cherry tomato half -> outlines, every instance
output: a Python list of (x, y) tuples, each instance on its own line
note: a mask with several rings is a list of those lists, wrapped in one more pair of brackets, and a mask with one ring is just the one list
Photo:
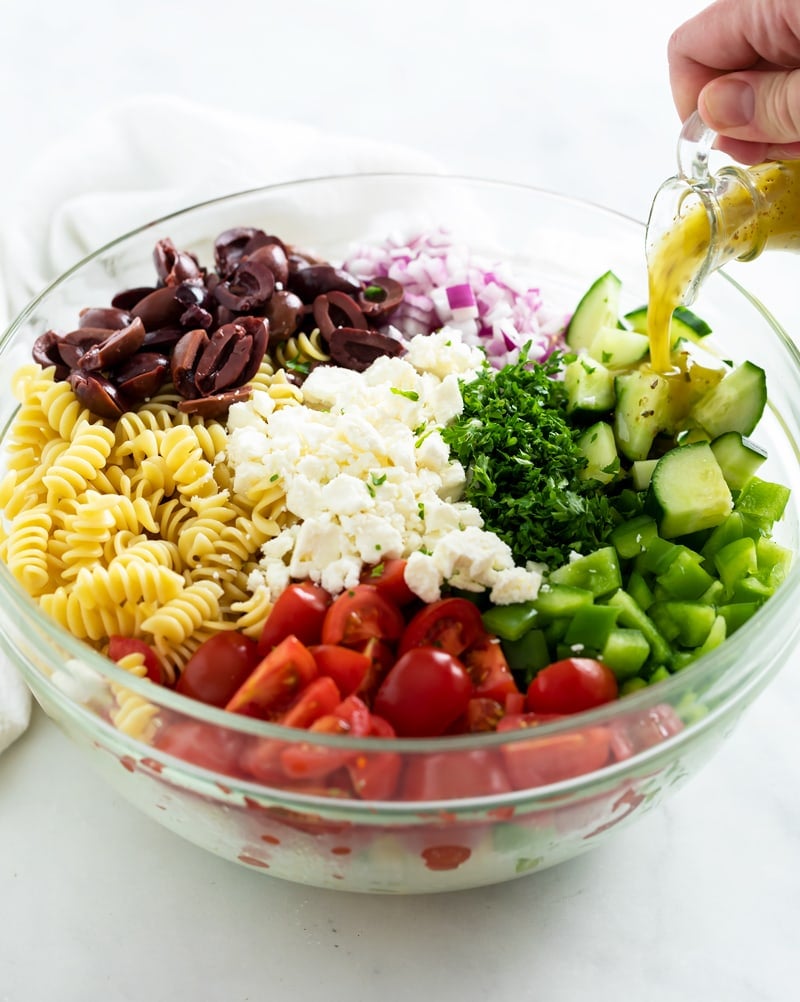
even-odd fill
[(619, 693), (616, 678), (610, 668), (602, 662), (588, 658), (568, 658), (551, 664), (539, 671), (528, 687), (526, 699), (527, 710), (535, 713), (568, 714), (584, 711), (614, 700)]
[(164, 675), (163, 668), (153, 648), (143, 640), (137, 638), (114, 635), (109, 638), (108, 655), (111, 660), (118, 661), (127, 655), (133, 653), (140, 653), (143, 657), (147, 678), (158, 684), (164, 684)]
[(374, 586), (383, 597), (394, 604), (401, 607), (408, 604), (417, 598), (406, 583), (404, 575), (407, 561), (399, 558), (385, 559), (379, 564), (364, 569), (360, 582)]
[(401, 656), (390, 670), (381, 684), (374, 700), (374, 712), (388, 721), (399, 736), (437, 736), (443, 734), (452, 723), (466, 711), (472, 692), (472, 685), (469, 675), (460, 661), (445, 651), (427, 647), (419, 647), (411, 650)]
[(201, 644), (187, 662), (176, 685), (176, 690), (185, 696), (218, 707), (224, 707), (261, 660), (255, 641), (236, 631), (225, 631), (213, 635)]
[(501, 645), (498, 639), (486, 635), (467, 648), (460, 656), (472, 679), (475, 696), (496, 700), (502, 703), (508, 696), (519, 692)]
[(264, 658), (236, 691), (225, 706), (226, 710), (246, 715), (275, 720), (284, 712), (295, 698), (317, 675), (317, 666), (309, 650), (295, 636), (288, 636)]
[(159, 732), (156, 738), (156, 746), (165, 752), (199, 767), (230, 775), (240, 775), (239, 757), (244, 745), (245, 737), (227, 729), (197, 721), (181, 720), (170, 725)]
[(262, 655), (266, 655), (290, 634), (296, 636), (300, 642), (308, 646), (319, 643), (325, 614), (331, 602), (330, 593), (308, 581), (290, 585), (278, 596), (265, 623), (258, 643), (259, 651)]
[(473, 603), (466, 599), (451, 597), (436, 601), (424, 607), (411, 619), (402, 636), (399, 653), (403, 654), (415, 647), (431, 647), (439, 649), (455, 657), (459, 657), (461, 653), (486, 635), (479, 610)]
[[(360, 752), (348, 762), (347, 769), (353, 789), (360, 798), (368, 800), (386, 800), (394, 793), (402, 767), (402, 757), (396, 752)], [(389, 723), (382, 718), (371, 713), (370, 719), (369, 736), (376, 739), (395, 737), (395, 732)]]
[(314, 744), (313, 739), (314, 734), (338, 734), (343, 736), (364, 737), (370, 733), (371, 715), (366, 705), (356, 696), (350, 695), (330, 713), (318, 718), (307, 730), (309, 735), (308, 740), (284, 747), (280, 754), (280, 762), (285, 775), (293, 779), (320, 779), (329, 775), (352, 760), (358, 754), (352, 750)]
[(530, 729), (531, 737), (530, 741), (520, 741), (501, 746), (507, 772), (512, 785), (515, 789), (526, 789), (561, 781), (595, 771), (609, 762), (611, 735), (606, 727), (595, 726), (563, 734), (536, 736), (537, 726), (551, 718), (531, 714), (507, 715), (498, 723), (497, 732), (506, 732), (521, 729)]
[(305, 686), (278, 721), (284, 726), (298, 728), (308, 728), (319, 718), (333, 711), (341, 703), (341, 695), (334, 680), (326, 675), (315, 679)]
[(333, 602), (327, 611), (323, 622), (321, 642), (325, 644), (340, 644), (346, 646), (357, 646), (372, 638), (376, 638), (390, 642), (396, 641), (402, 634), (405, 622), (400, 610), (380, 594), (373, 585), (360, 584), (341, 593)]
[(493, 749), (477, 749), (468, 751), (455, 751), (413, 755), (406, 763), (400, 791), (400, 798), (415, 801), (465, 798), (508, 793), (512, 789), (500, 753)]
[(330, 677), (336, 684), (343, 698), (357, 691), (366, 677), (372, 663), (370, 658), (365, 653), (338, 645), (320, 644), (309, 648), (317, 665), (320, 675)]

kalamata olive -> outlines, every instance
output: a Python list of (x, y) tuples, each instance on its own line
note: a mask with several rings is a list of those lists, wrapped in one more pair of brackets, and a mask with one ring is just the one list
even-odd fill
[(258, 261), (266, 265), (272, 272), (276, 283), (285, 286), (288, 280), (289, 269), (286, 252), (282, 244), (277, 242), (266, 243), (254, 250), (247, 252), (246, 257), (248, 261)]
[(378, 331), (340, 327), (336, 327), (328, 340), (328, 347), (332, 360), (342, 367), (357, 371), (363, 371), (378, 358), (385, 355), (396, 356), (404, 353), (405, 347), (402, 342)]
[(276, 237), (269, 236), (262, 230), (252, 227), (235, 227), (220, 233), (215, 240), (214, 253), (217, 270), (223, 278), (229, 278), (243, 258), (265, 245), (271, 243), (279, 243), (282, 247), (282, 242)]
[(169, 374), (170, 360), (167, 355), (156, 352), (139, 352), (126, 360), (114, 370), (113, 379), (118, 388), (128, 400), (143, 400), (153, 396), (158, 392)]
[(174, 346), (170, 361), (172, 381), (177, 392), (184, 397), (194, 397), (200, 395), (195, 383), (195, 372), (204, 348), (209, 342), (209, 338), (205, 330), (201, 329), (186, 332)]
[(196, 415), (209, 419), (215, 419), (224, 417), (230, 406), (234, 403), (247, 400), (252, 391), (250, 386), (245, 385), (223, 392), (193, 399), (182, 400), (178, 405), (178, 409), (185, 413)]
[(247, 334), (242, 326), (234, 322), (219, 328), (210, 338), (198, 359), (194, 375), (196, 388), (203, 396), (225, 390), (240, 383), (251, 356), (253, 344), (252, 336)]
[(87, 350), (102, 342), (114, 332), (112, 329), (83, 327), (65, 334), (60, 340), (59, 351), (62, 361), (72, 369), (78, 367), (80, 360)]
[(265, 315), (269, 322), (269, 336), (271, 341), (281, 341), (285, 340), (294, 334), (298, 328), (300, 315), (303, 309), (303, 304), (299, 297), (287, 290), (276, 290), (270, 298), (265, 309)]
[(314, 319), (326, 341), (336, 327), (345, 327), (359, 329), (366, 329), (368, 325), (362, 312), (354, 299), (346, 293), (335, 291), (319, 295), (314, 299), (313, 308)]
[(43, 368), (55, 367), (54, 378), (58, 381), (63, 381), (68, 375), (70, 368), (63, 360), (60, 354), (61, 337), (55, 332), (49, 329), (35, 340), (32, 349), (32, 358)]
[(111, 330), (124, 328), (131, 323), (132, 317), (129, 311), (111, 307), (92, 307), (79, 310), (79, 328), (103, 328)]
[(156, 289), (152, 286), (143, 286), (141, 287), (134, 287), (121, 291), (114, 295), (111, 301), (111, 306), (128, 312), (139, 302)]
[(180, 325), (185, 328), (195, 328), (202, 327), (208, 330), (213, 324), (214, 319), (213, 315), (214, 304), (205, 285), (194, 282), (186, 281), (175, 287), (175, 298), (186, 307), (180, 318)]
[(203, 273), (195, 256), (188, 252), (178, 250), (170, 238), (165, 238), (156, 243), (153, 255), (156, 271), (160, 280), (164, 285), (174, 287), (188, 280), (202, 280)]
[(334, 291), (338, 291), (357, 296), (361, 289), (361, 283), (355, 278), (343, 269), (337, 268), (327, 264), (313, 264), (295, 271), (290, 271), (288, 281), (288, 289), (298, 295), (303, 302), (311, 304), (318, 295)]
[(79, 370), (73, 370), (68, 377), (68, 381), (79, 402), (94, 414), (99, 417), (115, 420), (129, 409), (128, 403), (114, 384), (100, 374), (83, 372)]
[(267, 264), (262, 261), (249, 257), (242, 260), (232, 274), (229, 280), (221, 282), (215, 287), (213, 295), (217, 302), (230, 310), (242, 313), (249, 312), (264, 305), (272, 294), (275, 286), (275, 276)]
[(147, 331), (178, 324), (185, 307), (175, 296), (175, 289), (170, 287), (163, 287), (155, 290), (136, 303), (131, 310), (132, 316), (140, 318)]
[(93, 345), (86, 350), (78, 361), (78, 367), (85, 371), (91, 371), (112, 368), (133, 354), (141, 348), (145, 339), (145, 330), (144, 325), (139, 317), (135, 317), (127, 327), (114, 331), (102, 341)]
[(252, 347), (250, 360), (241, 377), (241, 382), (245, 383), (252, 379), (257, 373), (266, 353), (271, 336), (271, 328), (268, 320), (264, 317), (250, 316), (245, 316), (237, 319), (237, 323), (252, 340)]
[(358, 296), (358, 303), (365, 316), (372, 320), (376, 320), (384, 317), (402, 303), (404, 293), (403, 286), (394, 279), (381, 276), (373, 279), (361, 290)]
[(183, 336), (186, 332), (185, 328), (181, 326), (168, 326), (146, 332), (144, 341), (142, 347), (145, 350), (152, 350), (166, 353), (170, 353), (173, 347)]

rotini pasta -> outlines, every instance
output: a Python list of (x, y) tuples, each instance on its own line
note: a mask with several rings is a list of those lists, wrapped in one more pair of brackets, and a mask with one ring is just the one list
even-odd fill
[[(167, 683), (174, 681), (200, 643), (218, 631), (236, 629), (256, 638), (271, 608), (268, 588), (250, 589), (248, 581), (259, 560), (261, 547), (291, 521), (281, 483), (264, 482), (243, 493), (235, 491), (232, 472), (226, 461), (227, 431), (224, 422), (191, 417), (177, 408), (180, 398), (168, 388), (134, 412), (126, 412), (117, 421), (96, 419), (79, 402), (68, 383), (55, 380), (55, 370), (30, 363), (15, 373), (12, 388), (21, 405), (5, 439), (6, 467), (0, 486), (0, 506), (5, 520), (0, 536), (0, 555), (18, 581), (48, 615), (75, 636), (105, 653), (112, 636), (137, 637), (150, 645), (161, 663)], [(114, 686), (113, 724), (130, 735), (148, 739), (155, 727), (156, 707), (126, 688)], [(275, 407), (302, 402), (302, 391), (272, 359), (265, 358), (251, 385), (269, 395)], [(140, 655), (127, 655), (120, 667), (141, 678), (146, 672)], [(297, 351), (313, 352), (313, 343), (298, 342)]]
[[(115, 707), (110, 714), (112, 723), (121, 731), (139, 740), (147, 742), (151, 740), (155, 731), (158, 708), (140, 695), (125, 687), (115, 683), (111, 687), (115, 702)], [(123, 670), (138, 678), (145, 678), (146, 672), (144, 655), (138, 652), (132, 652), (118, 659), (117, 664)]]

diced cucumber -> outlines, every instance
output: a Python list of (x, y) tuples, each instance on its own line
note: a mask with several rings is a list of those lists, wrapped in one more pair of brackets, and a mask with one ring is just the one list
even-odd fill
[(636, 491), (645, 491), (649, 486), (653, 472), (657, 463), (657, 459), (649, 460), (636, 460), (631, 465), (631, 478), (633, 486)]
[(588, 355), (582, 355), (565, 365), (564, 371), (564, 384), (567, 395), (567, 413), (583, 412), (592, 413), (606, 413), (613, 409), (616, 401), (615, 378), (609, 369)]
[(672, 426), (673, 422), (670, 411), (670, 389), (669, 380), (648, 368), (645, 367), (617, 376), (615, 384), (617, 402), (614, 414), (614, 429), (619, 451), (628, 459), (634, 461), (647, 459), (656, 435)]
[(690, 417), (707, 431), (713, 440), (731, 430), (746, 436), (752, 433), (763, 413), (767, 398), (765, 370), (746, 360), (731, 371), (713, 388), (696, 402), (690, 412)]
[(608, 546), (583, 556), (579, 556), (551, 572), (549, 578), (550, 585), (568, 586), (589, 591), (596, 598), (610, 593), (621, 586), (622, 580), (618, 556), (613, 546)]
[[(711, 327), (703, 320), (686, 307), (678, 305), (673, 314), (670, 329), (670, 347), (674, 347), (682, 339), (698, 342), (711, 333)], [(630, 325), (633, 330), (643, 333), (647, 333), (647, 307), (643, 306), (625, 314), (624, 318)]]
[(670, 450), (659, 461), (653, 473), (645, 504), (646, 509), (656, 517), (661, 536), (671, 539), (717, 526), (733, 511), (733, 497), (709, 443), (699, 442)]
[(576, 443), (577, 447), (587, 459), (587, 465), (579, 474), (581, 479), (594, 480), (602, 484), (607, 484), (611, 482), (618, 476), (620, 469), (620, 462), (613, 430), (608, 423), (601, 421), (592, 425), (581, 434)]
[(573, 350), (588, 350), (595, 336), (602, 327), (615, 327), (619, 317), (619, 307), (622, 282), (611, 270), (596, 279), (579, 302), (567, 327), (565, 334), (566, 343)]
[(647, 661), (650, 655), (650, 647), (642, 632), (638, 629), (626, 628), (617, 628), (611, 630), (601, 652), (601, 658), (611, 669), (618, 681), (625, 681), (637, 675)]
[(767, 452), (737, 431), (729, 431), (711, 441), (711, 447), (719, 463), (727, 483), (732, 490), (741, 490), (752, 478), (767, 458)]
[(627, 330), (617, 327), (601, 327), (591, 343), (589, 350), (590, 355), (600, 361), (609, 368), (629, 368), (635, 365), (645, 358), (649, 350), (649, 341), (646, 334)]

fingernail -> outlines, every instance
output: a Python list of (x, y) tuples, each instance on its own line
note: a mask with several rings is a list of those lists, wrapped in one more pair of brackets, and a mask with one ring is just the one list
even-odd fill
[(703, 116), (707, 123), (718, 130), (742, 126), (751, 122), (755, 111), (755, 95), (751, 85), (741, 80), (720, 78), (708, 84), (704, 89), (702, 94), (705, 112)]

